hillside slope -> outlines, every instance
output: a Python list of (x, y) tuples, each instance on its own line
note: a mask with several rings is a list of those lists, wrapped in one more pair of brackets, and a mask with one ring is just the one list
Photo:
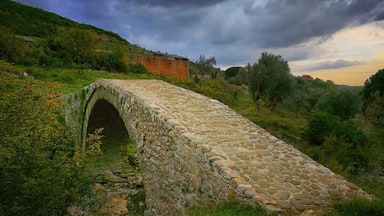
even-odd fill
[[(17, 64), (28, 65), (36, 65), (46, 67), (73, 67), (74, 64), (81, 64), (94, 69), (105, 68), (118, 62), (122, 62), (129, 63), (129, 57), (140, 55), (152, 56), (156, 53), (144, 49), (136, 45), (130, 43), (115, 33), (98, 28), (90, 25), (78, 23), (50, 12), (24, 5), (8, 0), (2, 0), (0, 3), (0, 50), (0, 58)], [(79, 61), (78, 56), (73, 56), (73, 53), (69, 53), (74, 45), (85, 52), (87, 58)], [(86, 51), (83, 46), (84, 41), (92, 43), (90, 49)], [(66, 44), (67, 40), (73, 38), (75, 44)], [(79, 40), (78, 36), (87, 37), (83, 41)], [(64, 47), (67, 45), (72, 47)]]
[(53, 13), (45, 11), (41, 9), (35, 8), (18, 3), (8, 0), (2, 0), (0, 3), (0, 25), (1, 25), (9, 29), (13, 32), (19, 35), (25, 35), (35, 37), (45, 37), (57, 35), (62, 29), (71, 28), (76, 28), (96, 31), (99, 34), (106, 35), (117, 40), (129, 43), (118, 35), (118, 34), (88, 25), (84, 24), (80, 24), (69, 19), (65, 18)]

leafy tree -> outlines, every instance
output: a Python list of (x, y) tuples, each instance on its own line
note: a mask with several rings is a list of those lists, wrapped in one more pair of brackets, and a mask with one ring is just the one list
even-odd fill
[(198, 59), (194, 61), (200, 73), (202, 79), (204, 79), (204, 78), (206, 74), (210, 74), (212, 79), (215, 79), (217, 76), (218, 70), (212, 66), (216, 65), (216, 61), (215, 57), (212, 57), (206, 58), (205, 55), (200, 55)]
[(362, 110), (365, 116), (375, 122), (380, 124), (384, 124), (384, 69), (381, 69), (375, 74), (366, 80), (364, 87), (362, 91)]
[(249, 68), (247, 67), (243, 67), (245, 68), (240, 68), (234, 76), (228, 79), (228, 82), (232, 84), (239, 85), (249, 85), (249, 73), (248, 75)]
[(60, 37), (60, 43), (65, 52), (65, 56), (67, 60), (72, 61), (79, 65), (88, 62), (90, 57), (94, 52), (95, 47), (96, 43), (95, 37), (92, 32), (86, 30), (78, 29), (72, 29), (62, 33)]
[(327, 136), (328, 136), (334, 131), (337, 126), (337, 119), (333, 116), (327, 113), (318, 111), (314, 111), (310, 116), (308, 120), (308, 128), (306, 132), (306, 135), (309, 142), (314, 145), (320, 145), (323, 143)]
[(339, 116), (343, 120), (347, 120), (353, 118), (359, 111), (360, 100), (359, 95), (355, 92), (351, 90), (345, 89), (335, 91), (331, 91), (327, 94), (324, 94), (323, 96), (316, 105), (318, 109), (336, 116)]
[(94, 56), (93, 62), (91, 62), (91, 66), (93, 69), (102, 70), (114, 71), (123, 72), (127, 72), (128, 69), (122, 58), (117, 55), (113, 53), (101, 53)]
[(131, 64), (127, 66), (128, 68), (127, 70), (132, 73), (140, 74), (149, 73), (150, 73), (143, 64), (139, 63), (135, 63), (137, 64)]
[(228, 68), (228, 69), (224, 71), (224, 78), (227, 80), (236, 76), (242, 68), (243, 67), (232, 67)]
[(307, 99), (308, 104), (307, 108), (307, 112), (309, 113), (316, 108), (316, 106), (318, 103), (320, 98), (328, 92), (332, 91), (336, 91), (336, 85), (331, 81), (324, 81), (320, 79), (317, 78), (313, 80), (309, 80), (306, 82), (310, 85), (307, 89), (308, 98)]
[(325, 112), (318, 111), (314, 111), (309, 118), (308, 123), (308, 128), (306, 132), (307, 140), (313, 145), (322, 146), (314, 153), (314, 157), (327, 166), (340, 173), (348, 174), (357, 174), (364, 168), (368, 166), (369, 159), (371, 155), (369, 147), (368, 139), (362, 131), (350, 122), (343, 122), (337, 117)]
[(276, 105), (282, 102), (284, 97), (290, 94), (292, 84), (291, 81), (290, 68), (289, 70), (288, 62), (283, 59), (280, 55), (276, 55), (263, 52), (257, 64), (247, 66), (247, 70), (249, 75), (249, 87), (251, 92), (252, 98), (257, 105), (259, 113), (261, 112), (261, 101), (263, 97), (266, 100), (270, 109), (274, 109)]
[(292, 95), (291, 93), (286, 101), (286, 102), (289, 106), (295, 113), (297, 119), (299, 113), (302, 109), (307, 110), (310, 105), (309, 102), (311, 87), (307, 80), (304, 79), (300, 77), (295, 77), (297, 78), (294, 78)]
[(195, 76), (196, 78), (198, 73), (199, 75), (199, 70), (197, 65), (193, 61), (189, 61), (189, 72), (190, 76)]
[(8, 29), (0, 25), (0, 59), (7, 60), (12, 62), (16, 62), (21, 54), (22, 50), (21, 51), (22, 45), (22, 44), (19, 39), (16, 38), (15, 34)]

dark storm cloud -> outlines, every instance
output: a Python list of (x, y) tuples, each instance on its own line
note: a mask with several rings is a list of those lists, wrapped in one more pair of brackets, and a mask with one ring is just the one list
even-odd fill
[(159, 6), (168, 8), (171, 7), (203, 7), (212, 5), (220, 3), (227, 1), (228, 0), (145, 0), (147, 1), (139, 0), (133, 0), (134, 4), (140, 5), (144, 5)]
[(245, 13), (247, 17), (254, 20), (253, 24), (250, 29), (255, 43), (260, 47), (264, 48), (277, 47), (283, 47), (288, 46), (306, 41), (315, 37), (326, 39), (339, 30), (349, 26), (363, 24), (378, 19), (377, 15), (384, 10), (377, 10), (384, 7), (384, 2), (380, 0), (362, 0), (358, 1), (338, 0), (330, 1), (308, 0), (304, 1), (286, 0), (270, 0), (264, 6), (254, 7), (249, 7), (245, 8)]

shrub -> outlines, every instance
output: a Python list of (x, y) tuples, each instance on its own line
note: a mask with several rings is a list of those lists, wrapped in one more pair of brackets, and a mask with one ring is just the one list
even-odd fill
[(228, 68), (226, 71), (225, 69), (224, 76), (225, 74), (224, 78), (227, 80), (231, 78), (236, 76), (242, 68), (240, 67), (232, 67)]
[(132, 73), (139, 74), (149, 73), (150, 72), (146, 69), (144, 65), (140, 63), (135, 63), (137, 64), (132, 64), (128, 65), (128, 69), (127, 71)]
[(321, 148), (317, 149), (313, 156), (322, 163), (339, 173), (343, 173), (346, 175), (351, 174), (356, 175), (361, 173), (361, 171), (369, 165), (369, 159), (371, 156), (371, 150), (366, 135), (359, 129), (351, 123), (347, 122), (341, 122), (339, 118), (323, 112), (315, 111), (310, 115), (308, 122), (308, 127), (306, 134), (308, 141), (313, 145), (321, 145)]
[(337, 126), (337, 119), (333, 116), (327, 113), (318, 111), (314, 111), (310, 116), (308, 122), (308, 128), (306, 132), (306, 135), (309, 142), (314, 145), (320, 145), (323, 143), (327, 136), (328, 136), (334, 131), (336, 126)]
[(0, 212), (4, 215), (63, 215), (70, 203), (77, 202), (79, 197), (86, 193), (90, 184), (88, 175), (83, 171), (81, 158), (75, 156), (77, 151), (66, 128), (60, 121), (61, 106), (57, 99), (59, 95), (52, 90), (58, 88), (52, 84), (40, 83), (13, 71), (12, 67), (7, 67), (6, 64), (0, 64), (0, 75), (0, 99), (0, 180), (2, 184), (0, 188)]
[(127, 72), (128, 68), (126, 64), (124, 63), (123, 59), (112, 53), (102, 53), (104, 54), (99, 54), (94, 57), (93, 59), (87, 61), (93, 66), (91, 66), (93, 69), (100, 70), (114, 71), (121, 72)]
[(226, 201), (216, 206), (212, 205), (200, 208), (196, 207), (195, 207), (188, 209), (187, 215), (200, 216), (206, 215), (215, 216), (215, 215), (222, 216), (230, 216), (234, 215), (241, 216), (269, 216), (278, 215), (275, 213), (267, 212), (267, 211), (261, 208), (233, 201)]
[(366, 80), (364, 87), (362, 91), (362, 109), (363, 113), (368, 119), (377, 124), (384, 125), (384, 73), (384, 69), (381, 69), (375, 74), (370, 77), (370, 78)]
[(318, 109), (336, 116), (339, 116), (342, 120), (346, 120), (354, 118), (354, 116), (358, 113), (359, 109), (360, 99), (357, 93), (351, 90), (343, 89), (345, 90), (333, 91), (332, 91), (322, 97), (316, 105)]
[(16, 62), (20, 57), (22, 53), (22, 45), (21, 41), (17, 38), (15, 34), (8, 29), (0, 25), (0, 59), (6, 60), (12, 62)]
[(364, 215), (375, 216), (382, 216), (384, 213), (384, 201), (380, 200), (369, 201), (367, 200), (359, 199), (355, 199), (354, 201), (348, 202), (338, 203), (334, 205), (330, 213), (324, 215), (326, 216), (330, 216), (334, 215), (341, 216), (360, 216)]

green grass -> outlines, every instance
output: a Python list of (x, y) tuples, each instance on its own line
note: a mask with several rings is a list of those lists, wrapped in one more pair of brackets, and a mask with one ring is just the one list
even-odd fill
[[(105, 142), (106, 138), (104, 138), (103, 143), (101, 147), (102, 151), (102, 155), (94, 158), (89, 166), (96, 171), (103, 170), (107, 169), (120, 170), (127, 173), (133, 173), (138, 171), (129, 164), (127, 159), (129, 155), (134, 155), (134, 147), (135, 143), (128, 138), (121, 140), (112, 144)], [(116, 140), (118, 139), (109, 139), (111, 140)]]
[(383, 200), (384, 202), (384, 180), (382, 177), (381, 180), (375, 176), (370, 177), (362, 176), (358, 176), (360, 177), (351, 178), (350, 181), (351, 181), (360, 187), (365, 191), (376, 196), (377, 198)]
[(202, 207), (196, 208), (196, 207), (188, 209), (187, 214), (187, 215), (192, 216), (247, 216), (273, 216), (278, 214), (272, 213), (268, 213), (266, 210), (252, 206), (238, 203), (239, 202), (224, 202), (216, 206), (208, 206), (201, 208)]
[(383, 216), (384, 214), (384, 201), (382, 200), (378, 200), (370, 201), (362, 199), (356, 199), (350, 202), (338, 203), (334, 205), (333, 206), (327, 213), (323, 214), (323, 216)]
[(120, 73), (105, 71), (94, 70), (86, 69), (82, 70), (74, 69), (56, 68), (48, 69), (44, 68), (34, 67), (19, 66), (18, 68), (25, 71), (29, 74), (36, 79), (44, 81), (57, 83), (62, 84), (58, 92), (65, 94), (72, 93), (92, 83), (101, 78), (110, 79), (151, 79), (158, 78), (151, 74)]

